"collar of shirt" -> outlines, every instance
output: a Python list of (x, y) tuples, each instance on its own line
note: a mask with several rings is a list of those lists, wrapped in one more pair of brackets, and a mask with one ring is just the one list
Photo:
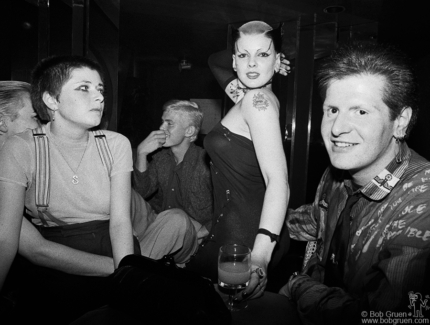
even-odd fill
[[(183, 162), (187, 162), (188, 160), (192, 161), (195, 158), (193, 154), (195, 144), (194, 143), (190, 143), (190, 146), (185, 154), (181, 163), (179, 164), (177, 164), (178, 166), (182, 164)], [(171, 149), (169, 151), (168, 149), (168, 154), (171, 158), (175, 165), (176, 165), (176, 158), (175, 157)]]
[[(398, 155), (374, 178), (367, 184), (360, 189), (363, 195), (367, 197), (372, 200), (380, 200), (387, 196), (397, 184), (404, 173), (409, 163), (411, 155), (411, 151), (410, 150), (405, 142), (400, 144), (400, 149)], [(352, 192), (352, 183), (350, 179), (345, 179), (345, 185), (347, 188), (348, 193)]]

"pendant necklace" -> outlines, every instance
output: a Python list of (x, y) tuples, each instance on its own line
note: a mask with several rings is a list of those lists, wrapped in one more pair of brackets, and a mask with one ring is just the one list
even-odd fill
[(55, 140), (51, 137), (52, 142), (57, 149), (60, 154), (72, 172), (73, 172), (72, 181), (73, 184), (76, 185), (79, 183), (79, 178), (77, 174), (77, 173), (85, 155), (88, 145), (89, 139), (88, 139), (86, 144), (85, 149), (82, 155), (78, 165), (76, 169), (76, 171), (73, 169), (61, 151), (59, 146), (57, 145)]

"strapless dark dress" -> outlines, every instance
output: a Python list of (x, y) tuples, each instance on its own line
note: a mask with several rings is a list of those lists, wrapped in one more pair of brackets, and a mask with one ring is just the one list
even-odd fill
[(204, 146), (211, 159), (211, 171), (214, 190), (214, 213), (211, 231), (206, 240), (202, 242), (197, 253), (186, 267), (194, 269), (203, 275), (217, 281), (217, 259), (219, 248), (225, 244), (232, 243), (246, 245), (252, 249), (259, 225), (266, 187), (255, 152), (253, 142), (247, 138), (231, 132), (219, 122), (206, 136), (204, 140)]

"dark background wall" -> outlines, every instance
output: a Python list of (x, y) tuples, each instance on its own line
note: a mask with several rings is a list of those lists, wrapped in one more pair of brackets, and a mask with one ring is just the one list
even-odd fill
[[(91, 0), (90, 49), (91, 54), (102, 62), (107, 72), (109, 89), (106, 114), (111, 114), (114, 106), (118, 107), (117, 130), (127, 136), (135, 147), (153, 130), (159, 127), (162, 104), (170, 99), (210, 98), (225, 99), (222, 89), (217, 84), (204, 60), (194, 64), (191, 70), (179, 71), (177, 61), (165, 60), (169, 53), (145, 60), (138, 59), (139, 54), (128, 48), (122, 41), (121, 33), (125, 27), (126, 21), (122, 20), (116, 25), (109, 21), (97, 5)], [(408, 142), (412, 148), (430, 160), (430, 129), (428, 125), (430, 118), (429, 104), (430, 100), (430, 55), (427, 50), (429, 40), (430, 21), (426, 16), (427, 12), (419, 1), (393, 0), (383, 0), (378, 19), (378, 41), (393, 44), (399, 47), (411, 57), (421, 89), (419, 100), (421, 110), (417, 125)], [(31, 70), (38, 60), (38, 11), (36, 6), (25, 0), (0, 1), (1, 27), (0, 75), (1, 80), (11, 79), (29, 81)], [(321, 120), (321, 101), (314, 87), (311, 118), (306, 198), (307, 203), (312, 199), (318, 181), (328, 161), (319, 133), (319, 127)], [(71, 9), (67, 1), (51, 1), (50, 54), (65, 54), (71, 52)], [(169, 52), (169, 44), (162, 36), (149, 41), (142, 38), (134, 41), (144, 43), (146, 47), (162, 48), (164, 52)], [(217, 44), (217, 51), (227, 43), (227, 21), (223, 23), (224, 31), (218, 39), (207, 38), (206, 42)], [(287, 96), (285, 81), (277, 89), (277, 97)], [(198, 34), (190, 34), (183, 37), (176, 45), (187, 42)], [(147, 24), (148, 31), (160, 30), (163, 26)], [(290, 145), (286, 141), (286, 154), (289, 161)], [(282, 111), (281, 122), (285, 124), (285, 118), (288, 112)], [(133, 37), (133, 28), (126, 34)], [(287, 99), (282, 98), (282, 108)], [(117, 72), (112, 66), (119, 65)], [(118, 78), (116, 91), (116, 82), (111, 78)], [(125, 5), (128, 0), (121, 0)], [(170, 34), (177, 31), (170, 29)], [(115, 58), (115, 50), (119, 57)]]
[(195, 66), (189, 70), (184, 70), (180, 71), (177, 64), (162, 65), (148, 64), (144, 64), (133, 70), (129, 70), (128, 76), (124, 86), (123, 97), (120, 120), (118, 131), (127, 136), (135, 147), (152, 131), (160, 126), (161, 122), (162, 107), (165, 102), (171, 99), (177, 99), (188, 100), (192, 98), (220, 99), (224, 96), (223, 92), (212, 75), (208, 67)]
[(420, 109), (419, 118), (408, 142), (411, 147), (427, 159), (430, 159), (430, 53), (427, 46), (430, 42), (430, 20), (428, 17), (428, 11), (421, 8), (418, 1), (392, 0), (385, 0), (383, 4), (380, 20), (380, 26), (378, 38), (380, 42), (395, 45), (408, 55), (413, 66), (419, 87), (418, 103)]

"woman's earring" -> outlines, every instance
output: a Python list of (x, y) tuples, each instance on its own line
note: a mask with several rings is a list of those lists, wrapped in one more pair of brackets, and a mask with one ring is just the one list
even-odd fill
[(56, 110), (53, 110), (53, 112), (52, 116), (51, 121), (55, 121), (55, 114)]

